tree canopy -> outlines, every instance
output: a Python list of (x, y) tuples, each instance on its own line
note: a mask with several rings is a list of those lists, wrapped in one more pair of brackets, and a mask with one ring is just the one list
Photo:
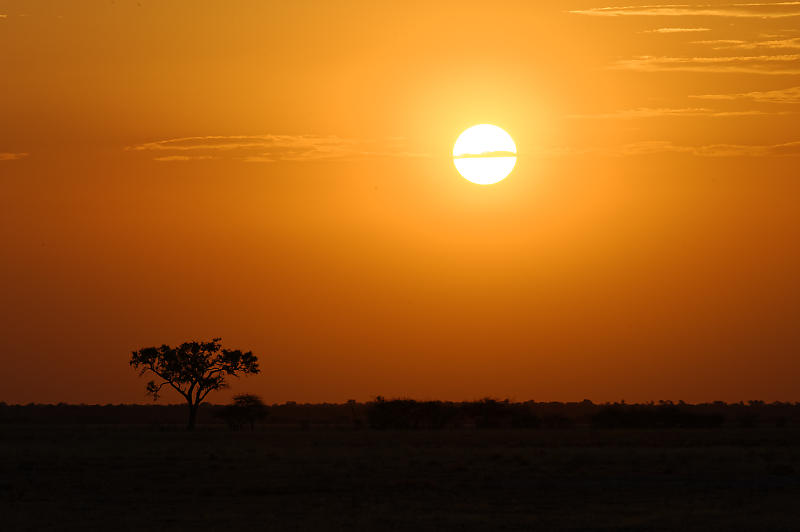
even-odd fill
[(131, 353), (130, 365), (139, 371), (140, 376), (150, 373), (159, 378), (147, 383), (147, 393), (157, 400), (163, 387), (169, 386), (185, 398), (190, 408), (188, 429), (193, 429), (195, 425), (197, 409), (210, 392), (227, 387), (227, 377), (260, 373), (257, 357), (250, 351), (230, 350), (222, 347), (221, 338), (215, 338), (207, 342), (186, 342), (176, 347), (165, 345), (158, 347), (147, 347)]

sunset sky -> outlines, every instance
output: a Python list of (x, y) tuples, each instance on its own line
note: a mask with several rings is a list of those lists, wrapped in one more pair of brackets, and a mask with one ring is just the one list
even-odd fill
[[(221, 336), (227, 346), (255, 351), (263, 371), (208, 399), (219, 403), (235, 392), (258, 392), (267, 402), (366, 400), (378, 395), (460, 400), (490, 396), (523, 400), (800, 400), (800, 2), (645, 6), (617, 7), (599, 2), (145, 0), (79, 1), (0, 0), (0, 385), (0, 402), (147, 402), (143, 380), (127, 365), (131, 349)], [(482, 123), (499, 125), (513, 137), (519, 156), (511, 176), (494, 185), (478, 186), (460, 177), (453, 164), (452, 146), (463, 129)]]

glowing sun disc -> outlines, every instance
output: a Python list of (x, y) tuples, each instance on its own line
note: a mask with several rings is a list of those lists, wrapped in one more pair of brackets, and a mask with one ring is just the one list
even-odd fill
[(508, 176), (515, 166), (517, 152), (515, 143), (509, 134), (499, 127), (488, 124), (479, 124), (464, 131), (457, 139), (453, 149), (454, 163), (459, 173), (466, 179), (476, 184), (487, 185), (496, 183)]

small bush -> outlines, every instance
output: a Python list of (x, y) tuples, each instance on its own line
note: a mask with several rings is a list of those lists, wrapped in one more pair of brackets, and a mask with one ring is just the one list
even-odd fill
[(378, 429), (417, 429), (428, 428), (439, 429), (452, 424), (459, 414), (458, 410), (453, 404), (436, 401), (417, 401), (410, 399), (401, 399), (387, 400), (379, 395), (375, 400), (367, 404), (367, 421), (370, 427)]
[(234, 396), (234, 403), (227, 405), (216, 415), (223, 419), (231, 430), (240, 430), (244, 427), (249, 425), (251, 430), (254, 430), (256, 422), (262, 420), (268, 416), (268, 408), (258, 396), (251, 394), (243, 394)]

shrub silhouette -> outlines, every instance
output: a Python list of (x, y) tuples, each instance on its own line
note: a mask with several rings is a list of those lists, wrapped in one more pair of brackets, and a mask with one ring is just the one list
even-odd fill
[(212, 391), (227, 387), (226, 377), (259, 373), (257, 357), (250, 352), (224, 349), (221, 345), (221, 338), (216, 338), (208, 342), (186, 342), (176, 347), (165, 345), (158, 347), (148, 347), (133, 352), (129, 362), (132, 367), (139, 370), (140, 376), (149, 373), (158, 376), (160, 381), (151, 380), (147, 385), (147, 393), (157, 400), (161, 389), (167, 384), (186, 399), (189, 409), (188, 430), (193, 430), (196, 424), (197, 412), (205, 397)]
[(387, 400), (378, 395), (375, 400), (367, 404), (367, 420), (370, 427), (378, 429), (399, 429), (442, 428), (452, 423), (459, 414), (458, 409), (452, 404), (439, 401), (424, 401), (420, 402), (410, 399), (401, 399)]
[(266, 418), (269, 412), (268, 408), (259, 396), (252, 394), (241, 394), (235, 396), (232, 404), (226, 406), (220, 411), (216, 415), (224, 420), (231, 430), (241, 430), (244, 426), (249, 425), (252, 432), (255, 428), (255, 423)]
[[(570, 403), (527, 401), (523, 403), (510, 403), (512, 427), (555, 429), (584, 426), (633, 428), (670, 427), (682, 428), (726, 426), (745, 429), (750, 426), (800, 428), (800, 403), (774, 403), (756, 404), (719, 402), (694, 404), (664, 402), (634, 405), (594, 404), (586, 401)], [(0, 426), (20, 424), (51, 424), (104, 425), (127, 424), (167, 427), (186, 421), (185, 406), (177, 404), (80, 404), (5, 404), (0, 401)], [(385, 405), (376, 407), (374, 403), (343, 403), (301, 404), (288, 402), (270, 406), (268, 422), (275, 425), (292, 426), (353, 426), (354, 422), (366, 425), (371, 412), (370, 426), (391, 426), (396, 424), (394, 420), (382, 421), (381, 412), (391, 412)], [(476, 426), (470, 403), (410, 401), (415, 411), (406, 425), (422, 428)], [(211, 423), (227, 405), (210, 405), (199, 408), (197, 423)], [(504, 425), (490, 422), (480, 426)]]
[(497, 428), (504, 427), (535, 428), (540, 426), (541, 421), (527, 404), (513, 404), (506, 400), (502, 402), (489, 398), (474, 402), (462, 403), (452, 403), (437, 401), (417, 401), (410, 399), (399, 399), (387, 400), (380, 396), (367, 405), (367, 419), (370, 427), (378, 429), (418, 429), (429, 428), (438, 429), (463, 423), (472, 420), (477, 428)]

